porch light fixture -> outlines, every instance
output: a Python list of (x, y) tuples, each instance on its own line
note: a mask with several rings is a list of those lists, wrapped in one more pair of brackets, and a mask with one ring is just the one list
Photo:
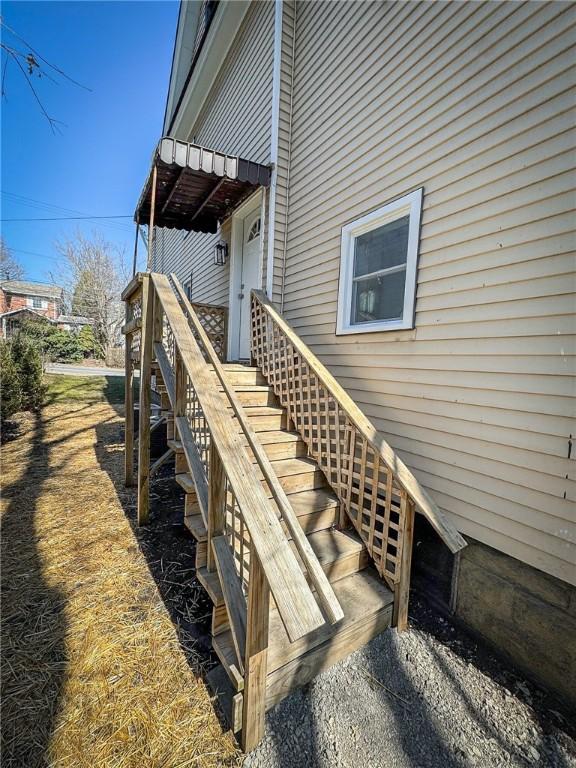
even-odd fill
[(216, 244), (214, 251), (214, 264), (217, 266), (224, 266), (227, 260), (228, 256), (228, 247), (227, 242), (221, 241)]

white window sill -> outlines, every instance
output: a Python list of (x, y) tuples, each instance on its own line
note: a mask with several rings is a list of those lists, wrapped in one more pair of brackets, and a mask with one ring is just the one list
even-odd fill
[(337, 326), (336, 331), (336, 336), (345, 335), (360, 334), (391, 331), (404, 330), (413, 330), (415, 326), (412, 322), (408, 322), (401, 320), (396, 320), (388, 322), (370, 323), (346, 326), (342, 327)]

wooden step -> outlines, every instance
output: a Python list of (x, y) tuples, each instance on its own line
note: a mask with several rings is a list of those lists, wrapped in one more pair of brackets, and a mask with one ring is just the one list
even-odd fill
[(202, 543), (207, 541), (207, 530), (199, 510), (197, 514), (187, 515), (184, 518), (184, 525), (192, 534), (197, 541)]
[(172, 449), (176, 454), (180, 454), (184, 452), (182, 444), (180, 440), (174, 439), (168, 439), (167, 442), (168, 447)]
[(357, 535), (334, 529), (327, 529), (310, 534), (307, 538), (329, 580), (333, 583), (350, 575), (366, 568), (369, 562), (368, 552)]
[[(248, 417), (255, 432), (274, 431), (280, 430), (285, 428), (287, 423), (287, 417), (283, 408), (276, 406), (251, 406), (245, 408), (245, 412)], [(234, 417), (234, 422), (237, 423), (237, 419)]]
[[(271, 462), (273, 469), (281, 484), (284, 490), (287, 494), (294, 493), (298, 491), (311, 490), (324, 487), (326, 483), (325, 477), (315, 461), (306, 457), (276, 460)], [(268, 491), (268, 487), (264, 480), (263, 474), (257, 464), (254, 464), (257, 475), (259, 476), (264, 485), (265, 490)]]
[[(363, 569), (367, 566), (369, 561), (366, 549), (356, 535), (334, 529), (315, 532), (307, 537), (323, 569), (327, 574), (331, 582), (335, 582)], [(210, 573), (204, 568), (197, 571), (198, 578), (210, 596), (214, 605), (219, 606), (223, 601), (222, 593), (216, 572)], [(298, 561), (300, 561), (293, 544), (291, 544)]]
[[(273, 606), (270, 612), (267, 690), (267, 709), (283, 698), (291, 691), (305, 684), (320, 672), (361, 647), (391, 624), (392, 616), (393, 594), (379, 577), (373, 567), (357, 573), (352, 574), (334, 584), (334, 592), (344, 612), (344, 618), (335, 625), (325, 624), (318, 629), (295, 642), (290, 642), (278, 613)], [(236, 691), (242, 690), (243, 681), (236, 668), (236, 660), (231, 631), (226, 629), (213, 638), (213, 645)]]
[(261, 372), (257, 367), (251, 367), (238, 364), (233, 364), (229, 363), (223, 365), (228, 380), (233, 386), (240, 385), (266, 385), (267, 383), (265, 378)]
[[(246, 385), (236, 385), (234, 388), (238, 400), (243, 407), (258, 406), (273, 406), (277, 404), (277, 400), (272, 390), (267, 385)], [(223, 389), (220, 384), (219, 391), (223, 393)]]
[[(260, 432), (258, 436), (259, 441), (268, 457), (271, 461), (288, 458), (295, 458), (307, 455), (307, 446), (297, 433), (280, 430), (269, 430), (271, 431)], [(247, 453), (251, 460), (254, 461), (254, 456), (252, 451), (245, 442)]]
[(175, 475), (176, 482), (181, 486), (186, 493), (196, 493), (195, 487), (191, 475), (188, 473), (180, 473)]
[(278, 615), (271, 615), (270, 620), (266, 709), (271, 708), (292, 691), (304, 685), (317, 675), (364, 645), (390, 626), (392, 621), (393, 594), (378, 576), (375, 570), (371, 568), (350, 576), (334, 585), (335, 594), (344, 611), (344, 617), (337, 625), (324, 625), (295, 643), (290, 643)]

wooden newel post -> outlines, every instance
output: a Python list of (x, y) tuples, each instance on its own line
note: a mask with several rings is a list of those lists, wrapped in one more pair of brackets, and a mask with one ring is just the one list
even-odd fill
[[(133, 389), (134, 367), (132, 359), (132, 347), (133, 333), (127, 333), (125, 336), (125, 483), (126, 487), (131, 487), (134, 483), (133, 473), (134, 467), (134, 406)], [(125, 319), (127, 325), (133, 320), (133, 307), (131, 301), (126, 301), (125, 311), (126, 311)]]
[(138, 473), (138, 506), (137, 511), (138, 525), (147, 524), (149, 517), (149, 482), (150, 460), (150, 430), (151, 408), (151, 370), (154, 314), (154, 293), (150, 275), (145, 273), (142, 282), (142, 297), (140, 383), (139, 410)]
[(401, 502), (401, 509), (403, 513), (404, 522), (403, 529), (403, 541), (402, 546), (400, 580), (395, 588), (393, 624), (397, 627), (397, 631), (403, 631), (407, 629), (408, 625), (408, 614), (410, 583), (411, 562), (414, 530), (415, 512), (414, 503), (403, 494)]
[(247, 627), (242, 724), (242, 746), (245, 752), (249, 752), (258, 745), (264, 735), (266, 703), (267, 658), (269, 635), (270, 590), (257, 555), (252, 550), (251, 559), (248, 592)]
[(216, 447), (212, 441), (210, 446), (209, 465), (208, 513), (207, 540), (207, 568), (208, 572), (214, 572), (216, 568), (212, 543), (213, 538), (223, 533), (225, 521), (225, 475), (222, 462)]

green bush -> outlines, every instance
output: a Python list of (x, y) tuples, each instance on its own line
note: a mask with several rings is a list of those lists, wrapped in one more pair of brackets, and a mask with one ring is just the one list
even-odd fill
[(85, 357), (102, 357), (102, 353), (96, 340), (92, 326), (83, 326), (77, 333), (76, 335), (79, 347)]
[(84, 350), (83, 341), (79, 339), (79, 334), (59, 329), (53, 325), (43, 322), (29, 321), (22, 324), (19, 334), (24, 336), (30, 340), (38, 350), (43, 358), (56, 362), (76, 362), (84, 359)]
[(35, 344), (20, 331), (13, 339), (10, 346), (10, 351), (13, 363), (17, 370), (21, 388), (22, 396), (21, 406), (23, 410), (37, 411), (42, 406), (46, 392), (46, 388), (43, 381), (43, 367), (40, 352)]
[(0, 341), (0, 421), (2, 425), (13, 416), (16, 412), (20, 410), (22, 401), (22, 391), (17, 367), (14, 364), (11, 353), (10, 345), (4, 341)]

